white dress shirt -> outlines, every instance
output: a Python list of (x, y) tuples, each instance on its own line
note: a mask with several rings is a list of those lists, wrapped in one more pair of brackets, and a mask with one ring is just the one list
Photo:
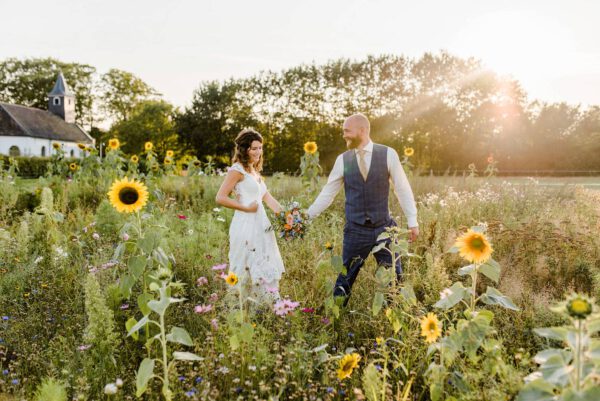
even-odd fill
[[(396, 196), (407, 219), (407, 223), (409, 227), (417, 227), (417, 210), (412, 190), (403, 168), (402, 168), (398, 154), (393, 148), (388, 147), (387, 152), (387, 164), (389, 177)], [(343, 153), (337, 157), (337, 158), (328, 179), (327, 183), (317, 198), (309, 208), (307, 212), (310, 218), (316, 217), (331, 205), (335, 197), (343, 186), (344, 180), (343, 174), (344, 170)], [(365, 151), (364, 157), (368, 172), (370, 168), (373, 151), (373, 142), (371, 141), (363, 148)], [(355, 153), (358, 153), (358, 149), (355, 149)]]

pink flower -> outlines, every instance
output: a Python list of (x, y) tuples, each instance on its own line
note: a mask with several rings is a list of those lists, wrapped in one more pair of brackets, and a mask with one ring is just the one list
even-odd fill
[(206, 277), (202, 276), (203, 277), (198, 278), (196, 282), (197, 286), (202, 286), (208, 284), (208, 279)]
[(279, 292), (279, 289), (276, 287), (271, 287), (267, 288), (267, 290), (269, 293), (275, 294)]
[(218, 324), (218, 320), (215, 318), (214, 317), (211, 321), (211, 326), (212, 326), (214, 330), (218, 330), (219, 326)]
[(315, 311), (315, 309), (313, 308), (304, 308), (300, 310), (304, 313), (314, 313)]
[(120, 306), (121, 311), (122, 310), (125, 310), (129, 308), (129, 304), (124, 304)]
[(327, 325), (331, 322), (330, 321), (327, 317), (325, 317), (321, 319), (321, 322), (326, 325)]
[(218, 300), (218, 296), (217, 293), (212, 293), (209, 297), (209, 301), (214, 302), (216, 302)]
[(283, 299), (285, 300), (279, 300), (275, 303), (274, 308), (274, 312), (279, 316), (285, 316), (291, 313), (299, 306), (299, 302), (292, 301), (288, 299)]
[(195, 306), (194, 311), (195, 313), (202, 314), (207, 313), (213, 310), (213, 305), (211, 304), (207, 304), (209, 305), (199, 305)]
[(187, 218), (188, 217), (182, 214), (178, 214), (177, 217), (181, 220), (186, 220)]
[(95, 233), (92, 234), (92, 238), (96, 240), (99, 240), (100, 239), (100, 235), (99, 234), (95, 232)]
[(130, 237), (129, 236), (127, 233), (124, 233), (122, 236), (123, 241), (128, 241)]
[(212, 270), (217, 271), (225, 270), (227, 267), (227, 263), (223, 263), (223, 264), (214, 265), (212, 268)]
[(78, 350), (83, 352), (84, 351), (90, 348), (92, 346), (90, 345), (80, 345), (78, 348)]

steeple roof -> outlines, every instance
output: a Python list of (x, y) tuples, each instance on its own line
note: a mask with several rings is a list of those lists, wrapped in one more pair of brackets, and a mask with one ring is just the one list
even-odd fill
[(65, 79), (62, 73), (63, 72), (59, 72), (56, 82), (52, 91), (47, 95), (52, 96), (73, 96), (75, 95), (70, 89), (66, 83)]

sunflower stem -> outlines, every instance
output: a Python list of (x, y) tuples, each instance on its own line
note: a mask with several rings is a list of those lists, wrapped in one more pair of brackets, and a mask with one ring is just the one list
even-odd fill
[(471, 300), (470, 309), (472, 312), (475, 311), (475, 306), (477, 299), (476, 292), (477, 280), (478, 272), (480, 264), (475, 264), (475, 268), (473, 272), (471, 274), (472, 281), (471, 292)]
[(582, 366), (583, 365), (582, 360), (582, 338), (583, 332), (582, 334), (583, 319), (577, 319), (576, 346), (575, 361), (576, 375), (576, 379), (575, 388), (578, 393), (581, 388)]

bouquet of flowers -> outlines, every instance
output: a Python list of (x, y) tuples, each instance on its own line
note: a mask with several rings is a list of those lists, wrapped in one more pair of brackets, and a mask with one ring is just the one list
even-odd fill
[(294, 201), (283, 207), (283, 210), (275, 214), (275, 218), (271, 227), (278, 232), (280, 238), (283, 238), (289, 240), (297, 238), (301, 238), (305, 235), (307, 227), (308, 217), (307, 213), (301, 209), (299, 203)]

